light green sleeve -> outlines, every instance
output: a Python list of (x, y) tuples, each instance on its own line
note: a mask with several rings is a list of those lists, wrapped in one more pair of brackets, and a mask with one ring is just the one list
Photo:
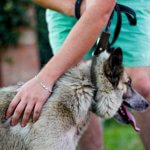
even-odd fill
[[(49, 35), (49, 41), (52, 48), (53, 54), (54, 54), (58, 51), (59, 51), (60, 48), (64, 42), (69, 33), (77, 21), (77, 19), (73, 17), (66, 16), (60, 13), (50, 10), (46, 10), (46, 19), (48, 27)], [(94, 46), (85, 56), (84, 58), (89, 59), (90, 59), (92, 55), (92, 51), (94, 50)]]

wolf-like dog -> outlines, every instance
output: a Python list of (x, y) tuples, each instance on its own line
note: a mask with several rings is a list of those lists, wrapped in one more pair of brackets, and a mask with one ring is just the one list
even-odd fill
[(19, 86), (12, 86), (0, 89), (0, 150), (75, 150), (77, 144), (81, 136), (85, 130), (87, 126), (90, 115), (90, 110), (100, 117), (105, 118), (109, 118), (114, 117), (119, 120), (125, 123), (130, 123), (137, 130), (136, 124), (134, 119), (127, 109), (127, 106), (138, 111), (142, 111), (148, 107), (147, 101), (132, 88), (130, 79), (125, 72), (122, 66), (122, 53), (120, 49), (116, 49), (110, 54), (105, 51), (101, 52), (99, 56), (96, 55), (91, 65), (91, 61), (82, 63), (66, 72), (56, 83), (53, 89), (53, 93), (47, 101), (43, 108), (41, 115), (38, 121), (33, 124), (31, 120), (26, 127), (21, 127), (19, 123), (15, 126), (10, 126), (10, 122), (11, 118), (5, 121), (5, 112), (10, 102), (13, 98), (16, 93), (15, 91)]

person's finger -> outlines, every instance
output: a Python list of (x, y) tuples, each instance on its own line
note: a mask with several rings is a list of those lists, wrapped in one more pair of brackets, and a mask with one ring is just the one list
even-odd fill
[(6, 118), (8, 119), (12, 114), (16, 107), (20, 101), (21, 100), (20, 97), (19, 92), (14, 98), (9, 105), (9, 106), (6, 113)]
[(28, 121), (32, 111), (34, 108), (35, 103), (28, 103), (25, 109), (22, 121), (21, 125), (22, 127), (26, 126), (26, 125)]
[(40, 115), (43, 105), (43, 103), (37, 103), (35, 106), (33, 116), (33, 122), (36, 122), (38, 119)]
[(21, 100), (19, 104), (17, 106), (12, 117), (11, 121), (11, 125), (13, 125), (13, 126), (17, 124), (18, 122), (18, 120), (25, 108), (27, 103), (26, 102), (25, 100)]

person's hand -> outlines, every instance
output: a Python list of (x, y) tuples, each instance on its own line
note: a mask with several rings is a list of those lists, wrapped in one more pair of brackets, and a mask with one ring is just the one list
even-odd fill
[(21, 125), (24, 126), (26, 125), (28, 121), (32, 111), (33, 111), (33, 122), (37, 121), (40, 115), (40, 113), (42, 109), (42, 107), (50, 95), (50, 93), (40, 85), (35, 78), (33, 78), (23, 85), (18, 91), (18, 92), (14, 98), (11, 102), (6, 113), (6, 118), (9, 118), (12, 114), (11, 125), (13, 125), (13, 126), (17, 124), (20, 117), (23, 113), (23, 117)]

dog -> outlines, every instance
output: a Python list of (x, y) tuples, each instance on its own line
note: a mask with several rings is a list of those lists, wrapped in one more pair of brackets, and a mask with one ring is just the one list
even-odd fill
[(135, 119), (128, 110), (127, 107), (139, 111), (145, 110), (148, 106), (148, 104), (146, 100), (132, 88), (131, 84), (131, 80), (125, 72), (124, 68), (122, 66), (122, 52), (120, 48), (119, 48), (110, 53), (103, 51), (97, 56), (94, 57), (93, 61), (83, 62), (71, 69), (63, 75), (59, 79), (54, 86), (52, 95), (49, 98), (44, 106), (40, 117), (38, 121), (33, 124), (31, 120), (25, 127), (21, 127), (19, 123), (15, 126), (11, 126), (10, 123), (11, 117), (7, 121), (4, 116), (10, 102), (16, 94), (16, 89), (20, 87), (20, 85), (12, 86), (0, 89), (0, 150), (75, 150), (77, 144), (80, 138), (86, 129), (88, 125), (88, 121), (90, 116), (90, 112), (94, 113), (98, 116), (104, 118), (111, 118), (113, 117), (122, 122), (129, 124), (133, 126), (135, 130), (139, 130), (136, 125)]

